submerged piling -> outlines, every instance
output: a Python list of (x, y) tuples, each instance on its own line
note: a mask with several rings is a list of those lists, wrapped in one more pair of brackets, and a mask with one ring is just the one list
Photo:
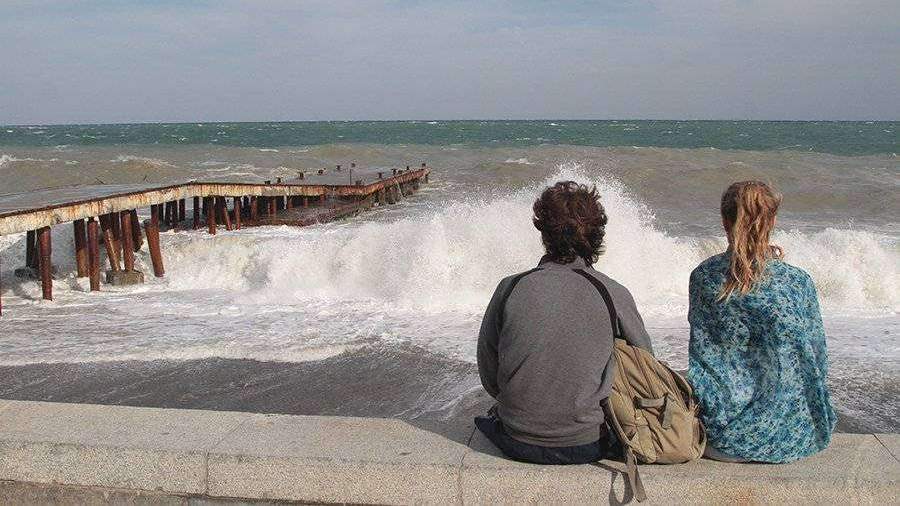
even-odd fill
[(90, 291), (100, 291), (100, 270), (99, 247), (99, 234), (97, 221), (92, 217), (87, 222), (88, 257), (90, 286)]
[(74, 241), (76, 263), (77, 277), (81, 278), (89, 275), (88, 255), (85, 223), (83, 219), (73, 221)]
[(226, 230), (231, 231), (232, 229), (232, 225), (230, 217), (228, 211), (227, 206), (227, 202), (225, 197), (216, 197), (216, 208), (217, 212), (221, 218), (224, 223)]
[(43, 300), (52, 300), (52, 265), (51, 256), (52, 252), (51, 241), (51, 234), (50, 227), (43, 227), (38, 230), (38, 257)]
[[(150, 254), (155, 277), (163, 277), (165, 271), (160, 247), (159, 226), (158, 213), (151, 213), (151, 219), (144, 223), (145, 232), (147, 237), (148, 247)], [(199, 209), (199, 205), (198, 207), (194, 209)]]
[(107, 214), (100, 216), (100, 225), (103, 231), (103, 238), (109, 264), (111, 271), (119, 271), (119, 256), (115, 242), (111, 216), (110, 214)]
[(193, 199), (193, 207), (192, 211), (193, 215), (193, 229), (196, 230), (200, 228), (201, 214), (200, 197), (196, 196)]
[(212, 201), (212, 197), (204, 197), (204, 206), (206, 213), (208, 233), (212, 235), (216, 235), (216, 222), (215, 211), (214, 206)]
[(36, 269), (38, 264), (37, 260), (36, 245), (36, 233), (33, 229), (26, 232), (26, 267)]
[(134, 252), (138, 252), (142, 248), (143, 242), (143, 238), (141, 230), (140, 223), (138, 215), (137, 210), (132, 210), (129, 212), (132, 230), (132, 244)]
[(234, 223), (235, 229), (241, 229), (242, 211), (242, 197), (234, 197), (233, 202), (233, 209), (234, 217), (233, 221)]

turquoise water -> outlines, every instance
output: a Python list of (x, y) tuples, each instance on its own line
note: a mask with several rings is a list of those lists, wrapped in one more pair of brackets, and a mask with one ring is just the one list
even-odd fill
[(200, 144), (265, 147), (355, 143), (439, 145), (494, 145), (522, 147), (540, 145), (629, 146), (679, 148), (711, 148), (762, 151), (781, 150), (808, 151), (841, 155), (895, 154), (900, 152), (900, 122), (781, 122), (759, 121), (614, 121), (541, 120), (537, 121), (387, 121), (238, 123), (173, 123), (93, 125), (17, 126), (0, 127), (0, 146), (117, 145), (193, 145)]

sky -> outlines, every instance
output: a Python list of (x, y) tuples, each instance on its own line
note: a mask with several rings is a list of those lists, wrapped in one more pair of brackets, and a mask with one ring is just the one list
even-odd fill
[(700, 119), (900, 120), (900, 0), (833, 0), (463, 1), (226, 0), (216, 1), (133, 0), (1, 1), (0, 6), (0, 124), (108, 123), (174, 121), (383, 120), (400, 119)]

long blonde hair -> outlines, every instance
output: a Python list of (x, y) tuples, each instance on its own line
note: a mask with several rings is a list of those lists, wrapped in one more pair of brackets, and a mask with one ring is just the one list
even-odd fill
[(718, 300), (725, 300), (737, 290), (740, 294), (748, 294), (760, 280), (764, 272), (768, 259), (782, 259), (783, 251), (779, 246), (769, 244), (770, 235), (774, 227), (776, 215), (783, 196), (764, 182), (756, 181), (733, 182), (723, 194), (721, 201), (721, 213), (728, 233), (729, 249), (731, 253), (729, 270)]

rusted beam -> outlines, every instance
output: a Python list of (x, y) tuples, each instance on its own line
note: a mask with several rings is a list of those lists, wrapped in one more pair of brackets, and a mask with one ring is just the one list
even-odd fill
[(241, 229), (242, 223), (242, 197), (235, 197), (233, 200), (234, 225), (235, 229)]
[(193, 229), (196, 230), (200, 228), (201, 216), (200, 197), (196, 196), (193, 199)]
[(88, 219), (87, 228), (89, 271), (90, 287), (90, 291), (100, 291), (100, 270), (99, 247), (99, 233), (97, 221), (92, 217)]
[(138, 215), (137, 210), (129, 210), (130, 217), (132, 234), (132, 239), (133, 251), (137, 252), (141, 250), (143, 243), (143, 236), (141, 230), (140, 223)]
[(99, 217), (101, 227), (103, 231), (103, 239), (111, 272), (120, 270), (119, 263), (119, 254), (117, 250), (112, 222), (112, 218), (110, 214), (106, 214)]
[(87, 243), (85, 224), (83, 219), (73, 221), (74, 241), (76, 263), (77, 277), (87, 277), (89, 274)]
[(38, 250), (40, 277), (41, 281), (43, 299), (48, 300), (52, 300), (52, 263), (51, 258), (52, 254), (51, 239), (51, 234), (50, 227), (43, 227), (38, 230)]
[(163, 277), (165, 271), (162, 258), (160, 244), (158, 215), (155, 213), (151, 213), (151, 219), (144, 222), (145, 230), (155, 277)]
[(212, 197), (206, 197), (204, 200), (204, 206), (206, 213), (208, 233), (212, 235), (216, 235), (216, 222), (215, 211)]

